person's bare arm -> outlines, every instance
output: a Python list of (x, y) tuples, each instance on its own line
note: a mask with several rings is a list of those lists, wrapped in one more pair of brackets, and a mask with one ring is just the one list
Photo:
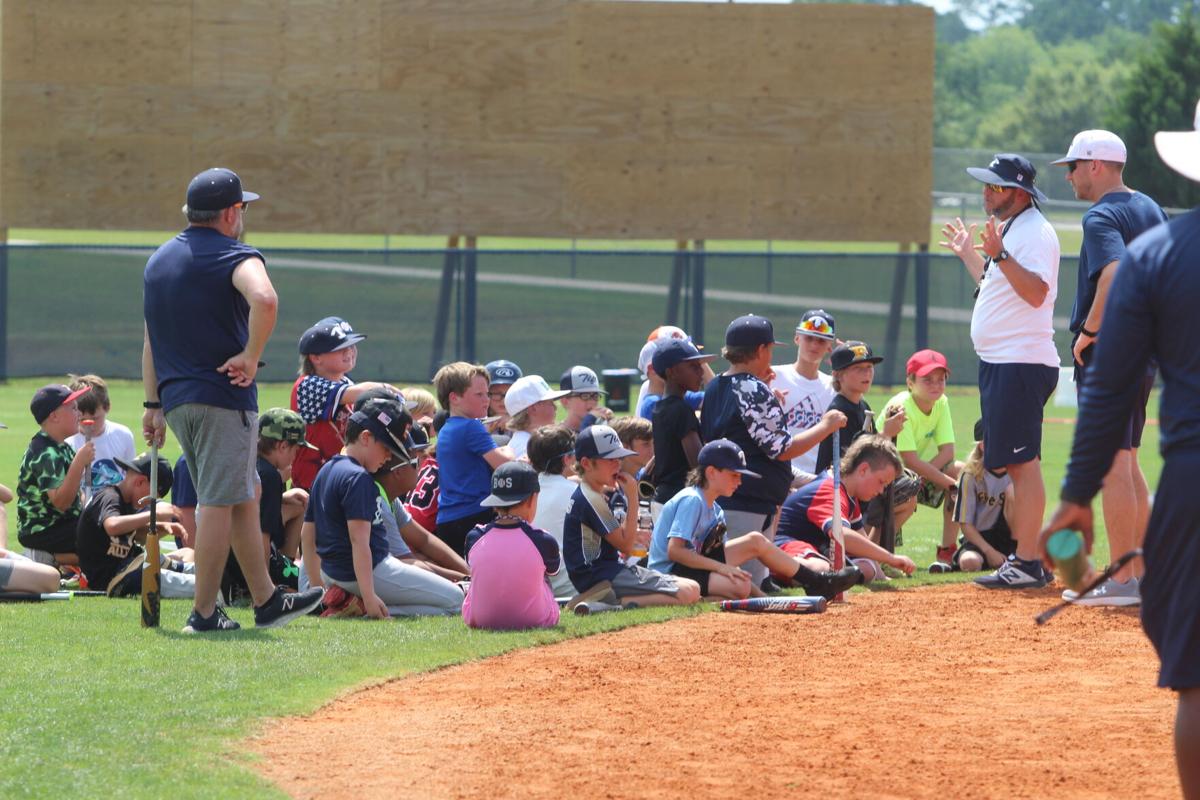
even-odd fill
[[(142, 377), (145, 401), (155, 403), (160, 401), (158, 392), (157, 379), (153, 358), (152, 347), (149, 336), (148, 328), (144, 323), (144, 337), (142, 359)], [(142, 420), (143, 436), (148, 444), (156, 441), (160, 445), (164, 442), (166, 425), (162, 409), (145, 409)]]
[[(1049, 294), (1049, 286), (1041, 276), (1025, 268), (1011, 255), (1007, 258), (995, 264), (1003, 273), (1018, 296), (1031, 307), (1040, 307)], [(982, 245), (984, 250), (993, 260), (1004, 248), (996, 217), (990, 217), (982, 234)]]
[(431, 534), (421, 525), (414, 520), (410, 521), (400, 529), (401, 536), (410, 549), (427, 557), (432, 563), (465, 575), (471, 573), (468, 564), (444, 542)]
[(483, 455), (484, 459), (493, 470), (497, 469), (498, 467), (515, 459), (514, 451), (509, 446), (502, 446), (494, 449)]
[(789, 446), (777, 456), (777, 460), (788, 461), (819, 445), (823, 440), (846, 425), (847, 420), (843, 411), (831, 410), (825, 413), (820, 422), (808, 429), (792, 437)]
[(694, 569), (702, 570), (732, 578), (747, 578), (750, 576), (738, 567), (704, 556), (688, 546), (684, 540), (677, 537), (669, 537), (667, 555), (672, 562)]
[(943, 226), (942, 233), (944, 240), (940, 241), (939, 245), (949, 250), (959, 257), (976, 283), (981, 279), (984, 269), (984, 259), (973, 242), (977, 225), (973, 223), (969, 227), (964, 225), (961, 218), (956, 218), (954, 222), (947, 223)]
[(915, 570), (915, 563), (907, 556), (892, 553), (881, 547), (859, 532), (843, 527), (843, 538), (847, 555), (858, 558), (868, 558), (893, 567), (902, 571), (907, 575), (911, 575)]
[[(696, 431), (690, 431), (687, 435), (680, 440), (682, 447), (690, 468), (694, 468), (698, 462), (698, 455), (702, 445), (699, 435)], [(649, 471), (650, 464), (646, 467)]]
[(1098, 278), (1094, 298), (1088, 315), (1083, 325), (1084, 330), (1097, 334), (1093, 336), (1080, 332), (1073, 347), (1073, 355), (1076, 362), (1082, 364), (1082, 351), (1096, 341), (1103, 320), (1104, 310), (1108, 292), (1119, 266), (1119, 261), (1113, 261), (1103, 267)]
[(234, 269), (232, 278), (233, 284), (249, 305), (248, 336), (246, 345), (242, 352), (233, 356), (218, 368), (219, 372), (226, 374), (234, 385), (245, 387), (253, 383), (263, 351), (275, 326), (278, 309), (278, 297), (267, 274), (265, 264), (259, 258), (247, 258)]
[(301, 540), (302, 562), (311, 587), (323, 587), (324, 583), (321, 577), (321, 558), (317, 553), (315, 539), (315, 523), (306, 521), (302, 526), (301, 533)]
[(68, 468), (63, 480), (58, 486), (46, 491), (47, 500), (59, 511), (65, 511), (72, 506), (79, 494), (81, 482), (87, 466), (93, 459), (95, 446), (93, 442), (88, 441), (77, 451)]
[(387, 606), (377, 595), (374, 590), (372, 557), (370, 548), (371, 520), (347, 520), (347, 524), (352, 552), (352, 559), (355, 578), (367, 615), (384, 620), (390, 616)]

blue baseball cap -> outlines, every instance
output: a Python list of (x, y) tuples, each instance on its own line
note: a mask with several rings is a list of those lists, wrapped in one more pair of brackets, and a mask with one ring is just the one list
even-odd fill
[(725, 336), (725, 346), (730, 347), (753, 347), (768, 344), (784, 344), (775, 340), (772, 323), (768, 318), (752, 314), (748, 314), (737, 318), (731, 322), (727, 328)]
[(339, 351), (366, 339), (366, 335), (355, 333), (350, 323), (338, 317), (326, 317), (306, 330), (299, 341), (299, 351), (301, 355), (322, 354)]
[(707, 444), (700, 450), (697, 461), (698, 465), (702, 467), (710, 466), (737, 472), (747, 477), (760, 478), (761, 475), (748, 469), (744, 452), (737, 444), (727, 439), (717, 439)]
[(1021, 189), (1029, 193), (1036, 202), (1044, 202), (1048, 199), (1034, 184), (1036, 177), (1036, 170), (1029, 160), (1017, 154), (997, 154), (986, 168), (969, 167), (965, 170), (974, 178), (982, 183)]
[(484, 365), (489, 377), (489, 385), (499, 385), (512, 384), (524, 376), (520, 367), (512, 361), (499, 359)]
[(667, 339), (658, 341), (651, 362), (654, 370), (660, 377), (664, 377), (668, 369), (681, 363), (691, 361), (710, 361), (716, 358), (716, 354), (702, 354), (691, 341), (682, 339)]
[(189, 210), (202, 211), (219, 211), (233, 206), (239, 203), (247, 203), (261, 198), (258, 194), (243, 190), (239, 176), (231, 170), (224, 168), (210, 168), (196, 175), (189, 184), (186, 196), (186, 203), (183, 209), (185, 213)]

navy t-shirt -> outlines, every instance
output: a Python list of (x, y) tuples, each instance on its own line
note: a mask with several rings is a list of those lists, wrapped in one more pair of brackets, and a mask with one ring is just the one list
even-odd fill
[(158, 248), (148, 261), (144, 274), (144, 316), (149, 333), (160, 398), (165, 411), (187, 403), (199, 403), (233, 410), (257, 410), (256, 386), (238, 387), (231, 384), (227, 376), (216, 371), (226, 360), (242, 351), (248, 340), (249, 305), (231, 281), (235, 268), (250, 257), (265, 260), (259, 251), (207, 227), (189, 227)]
[(1097, 283), (1103, 267), (1120, 259), (1129, 243), (1143, 232), (1167, 220), (1166, 214), (1153, 199), (1142, 193), (1118, 191), (1106, 194), (1087, 210), (1083, 217), (1083, 242), (1080, 250), (1077, 291), (1071, 316), (1070, 329), (1075, 334), (1083, 327), (1094, 301)]
[(440, 494), (437, 521), (441, 524), (477, 514), (484, 510), (479, 503), (491, 493), (491, 468), (483, 456), (497, 447), (495, 442), (479, 420), (452, 416), (446, 422), (437, 438), (437, 455), (439, 467)]
[(339, 454), (323, 465), (311, 487), (309, 503), (306, 510), (305, 521), (314, 523), (316, 530), (316, 550), (321, 559), (321, 570), (332, 579), (349, 582), (357, 580), (353, 565), (353, 553), (347, 524), (349, 520), (367, 520), (371, 522), (370, 543), (372, 569), (388, 556), (387, 538), (383, 520), (384, 502), (373, 478), (355, 459)]
[(585, 483), (581, 483), (572, 496), (563, 524), (563, 561), (573, 584), (580, 593), (603, 580), (611, 580), (623, 569), (617, 548), (608, 541), (607, 536), (624, 525), (628, 511), (628, 501), (620, 488), (604, 493), (597, 492)]
[(172, 505), (183, 508), (195, 508), (198, 504), (197, 494), (190, 473), (186, 458), (181, 455), (174, 465), (171, 493)]
[(284, 545), (284, 527), (282, 519), (282, 499), (285, 488), (282, 476), (278, 469), (263, 457), (257, 456), (256, 469), (260, 479), (261, 491), (259, 510), (261, 532), (268, 535), (271, 541), (278, 549)]

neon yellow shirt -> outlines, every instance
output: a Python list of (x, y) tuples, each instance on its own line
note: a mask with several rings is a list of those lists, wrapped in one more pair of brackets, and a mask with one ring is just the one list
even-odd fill
[[(884, 408), (903, 404), (906, 415), (906, 421), (896, 440), (897, 449), (901, 452), (915, 451), (919, 459), (927, 462), (935, 457), (942, 444), (953, 444), (955, 440), (948, 398), (944, 395), (936, 401), (930, 414), (926, 414), (920, 410), (910, 392), (905, 390), (892, 397), (887, 403)], [(882, 429), (882, 421), (878, 424)]]

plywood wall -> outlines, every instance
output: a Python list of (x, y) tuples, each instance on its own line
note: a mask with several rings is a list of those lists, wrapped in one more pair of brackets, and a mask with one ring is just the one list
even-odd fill
[(925, 241), (929, 234), (932, 126), (933, 12), (926, 7), (794, 6), (672, 3), (446, 0), (195, 0), (3, 0), (0, 126), (0, 222), (10, 227), (171, 228), (179, 226), (184, 190), (191, 175), (213, 164), (234, 168), (263, 199), (250, 222), (257, 230), (599, 237), (740, 238)]

